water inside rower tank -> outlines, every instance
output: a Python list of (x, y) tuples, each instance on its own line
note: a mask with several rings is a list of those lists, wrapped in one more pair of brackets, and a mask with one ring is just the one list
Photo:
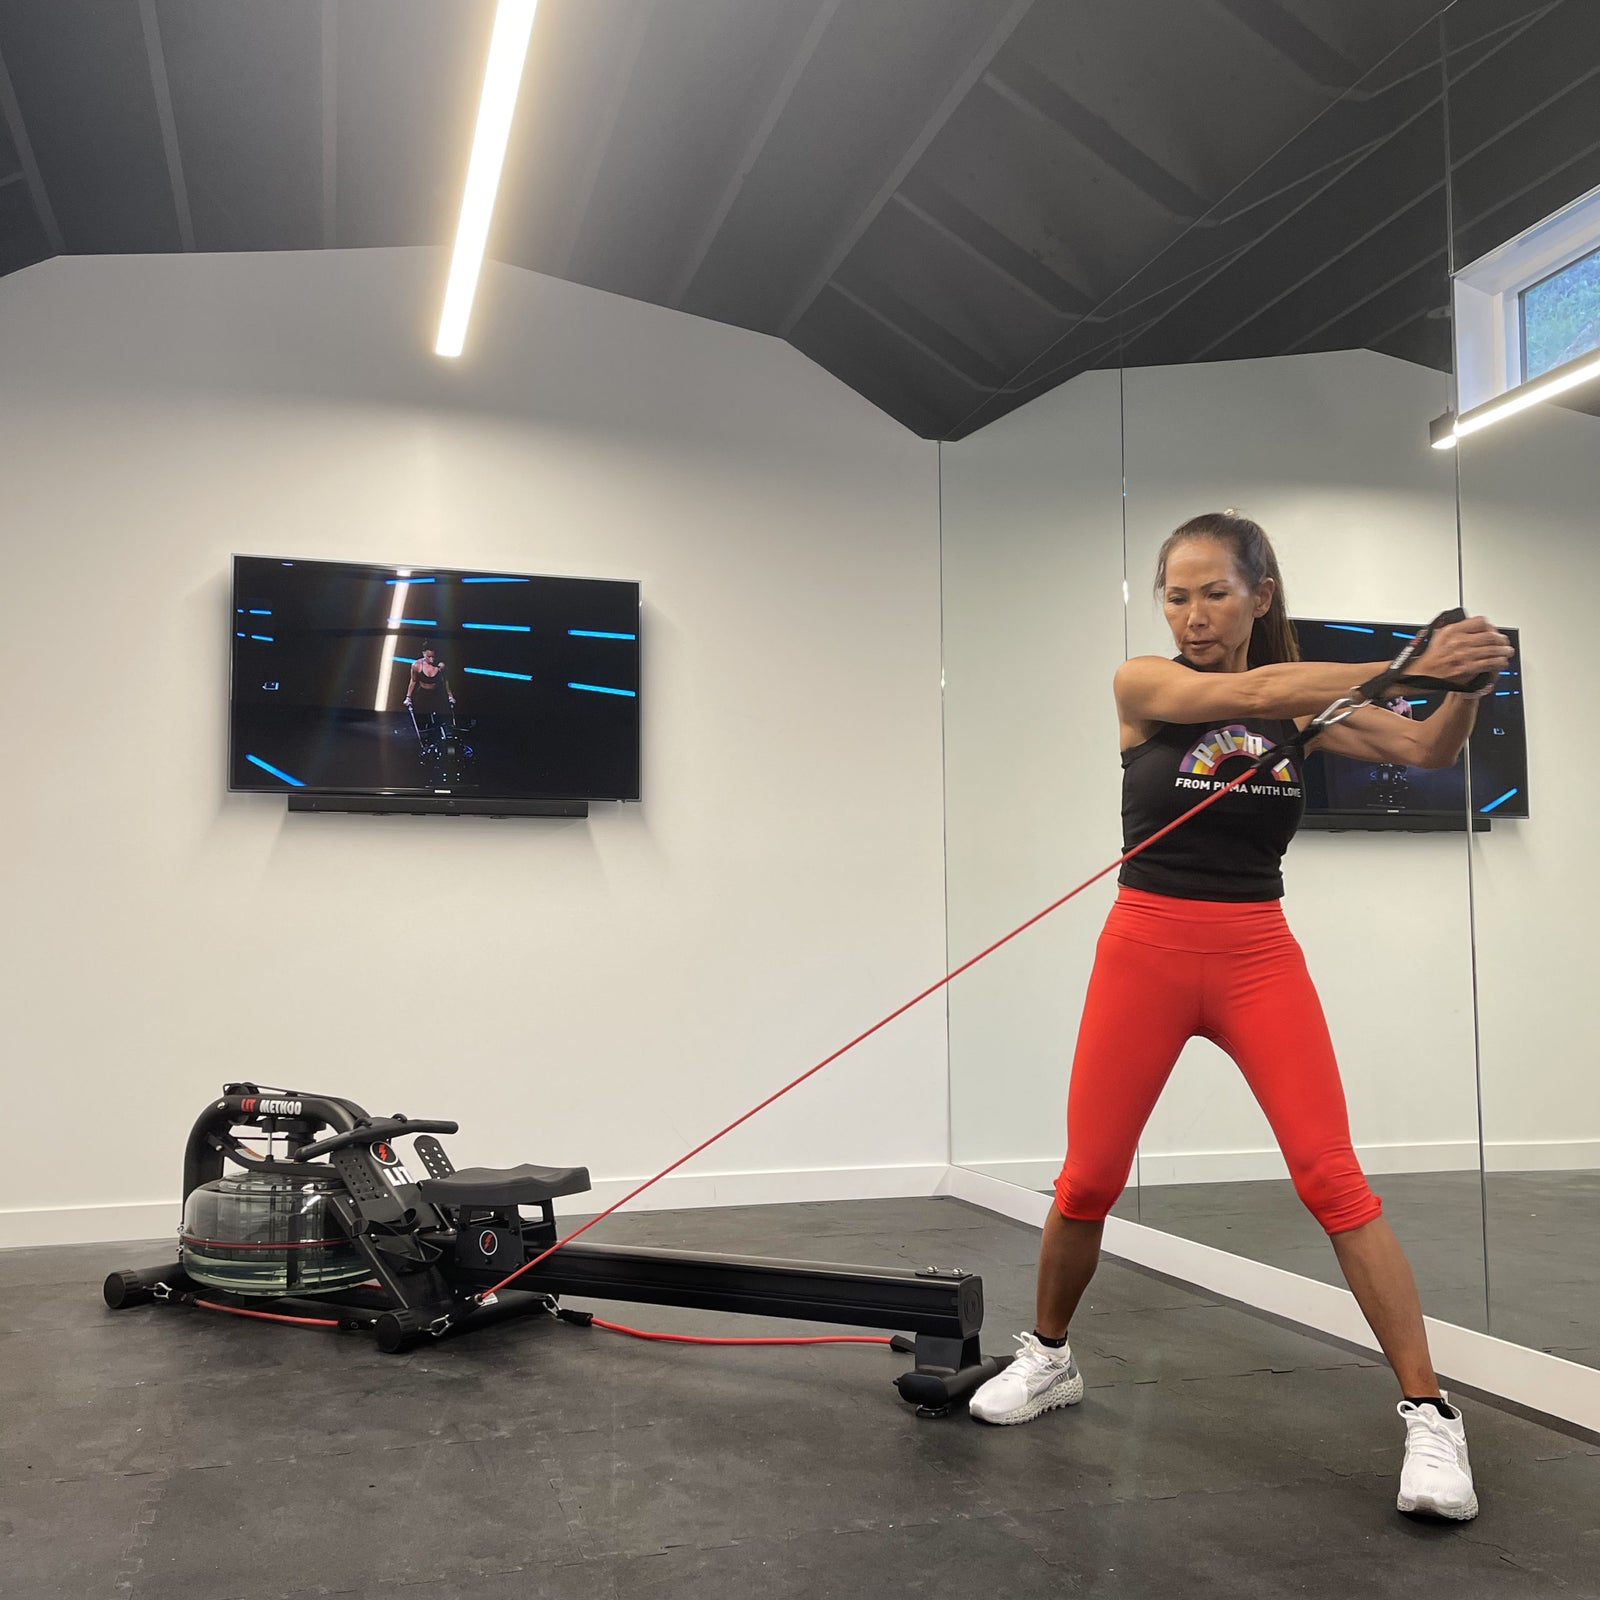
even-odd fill
[(217, 1179), (196, 1188), (186, 1201), (179, 1253), (187, 1275), (199, 1284), (240, 1294), (261, 1296), (317, 1294), (364, 1282), (372, 1270), (344, 1233), (327, 1202), (342, 1186), (334, 1173), (247, 1173)]

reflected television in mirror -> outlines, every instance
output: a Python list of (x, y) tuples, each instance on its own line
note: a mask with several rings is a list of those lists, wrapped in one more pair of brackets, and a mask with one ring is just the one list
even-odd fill
[[(1434, 831), (1465, 828), (1468, 811), (1468, 766), (1465, 758), (1442, 770), (1366, 761), (1312, 749), (1306, 760), (1306, 812), (1303, 826), (1328, 830)], [(1525, 819), (1529, 816), (1524, 694), (1519, 630), (1504, 628), (1515, 654), (1495, 689), (1481, 700), (1469, 744), (1472, 827), (1479, 832), (1493, 820)], [(1421, 630), (1421, 625), (1296, 618), (1294, 624), (1304, 660), (1363, 663), (1392, 658)], [(1412, 690), (1389, 704), (1392, 711), (1425, 721), (1445, 699), (1437, 692)]]

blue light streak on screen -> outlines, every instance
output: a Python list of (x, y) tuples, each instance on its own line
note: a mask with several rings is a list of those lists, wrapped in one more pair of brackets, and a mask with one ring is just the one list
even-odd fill
[(499, 631), (519, 633), (531, 633), (531, 625), (519, 625), (465, 622), (461, 624), (462, 629), (485, 631)]
[(253, 616), (270, 616), (274, 613), (269, 609), (255, 608), (251, 608), (249, 614)]
[(568, 634), (573, 637), (632, 641), (636, 640), (637, 635), (633, 633), (595, 631), (579, 629), (568, 629)]
[(432, 627), (440, 626), (437, 619), (427, 619), (400, 617), (392, 626)]
[(1376, 628), (1364, 626), (1329, 623), (1325, 625), (1331, 629), (1371, 635), (1376, 633)]
[(304, 782), (290, 775), (256, 755), (247, 753), (245, 757), (248, 761), (289, 785), (293, 787), (305, 787)]
[(1413, 640), (1417, 637), (1415, 634), (1402, 632), (1395, 630), (1391, 630), (1392, 636), (1398, 638), (1409, 641)]
[(275, 642), (273, 636), (266, 636), (251, 634), (250, 638), (255, 641), (260, 642)]
[(1487, 813), (1492, 811), (1519, 793), (1520, 788), (1513, 788), (1496, 799), (1480, 808), (1480, 814)]
[(463, 673), (487, 676), (529, 682), (533, 681), (531, 674), (503, 671), (473, 667), (463, 667)]
[(503, 583), (525, 583), (531, 581), (528, 577), (504, 576), (463, 576), (460, 581), (464, 584)]
[(599, 686), (575, 682), (569, 682), (567, 686), (570, 689), (609, 695), (636, 698), (636, 691), (632, 690), (612, 687)]
[(385, 580), (387, 586), (408, 585), (431, 584), (437, 581), (435, 577), (429, 576), (417, 577), (395, 578)]

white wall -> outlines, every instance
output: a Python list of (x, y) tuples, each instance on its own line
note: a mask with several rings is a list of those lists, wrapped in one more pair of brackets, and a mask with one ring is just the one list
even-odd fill
[[(1026, 915), (1117, 855), (1120, 777), (1108, 682), (1124, 651), (1116, 375), (1084, 376), (943, 453), (946, 658), (984, 661), (983, 683), (946, 689), (946, 765), (955, 786), (982, 784), (993, 800), (986, 813), (952, 806), (949, 825), (950, 927), (1003, 930), (1002, 906), (979, 898), (1000, 843), (1019, 869), (1005, 899)], [(1453, 465), (1426, 447), (1426, 423), (1448, 403), (1444, 377), (1376, 354), (1346, 353), (1131, 371), (1124, 375), (1129, 653), (1173, 652), (1150, 592), (1157, 546), (1172, 528), (1198, 511), (1236, 506), (1261, 521), (1276, 541), (1292, 608), (1305, 615), (1407, 619), (1431, 616), (1457, 599)], [(1305, 834), (1288, 859), (1286, 911), (1307, 952), (1339, 1047), (1356, 1144), (1373, 1172), (1477, 1165), (1465, 835)], [(1104, 883), (1054, 915), (1055, 928), (991, 959), (1010, 968), (952, 995), (952, 1147), (957, 1161), (1027, 1182), (1049, 1181), (1060, 1161), (1067, 1073), (1086, 976), (1109, 888)], [(1145, 1184), (1283, 1175), (1268, 1126), (1231, 1063), (1214, 1047), (1198, 1041), (1187, 1050), (1146, 1132), (1137, 1175)]]
[[(1118, 855), (1120, 788), (1110, 670), (1122, 658), (1124, 630), (1118, 377), (1114, 372), (1081, 376), (956, 444), (941, 446), (949, 955), (953, 965), (974, 955)], [(1050, 1170), (1022, 1178), (1049, 1182), (1061, 1161), (1067, 1069), (1100, 924), (1115, 893), (1113, 874), (957, 979), (949, 991), (952, 1159), (987, 1169), (1037, 1158)]]
[[(57, 259), (0, 281), (0, 383), (10, 760), (0, 975), (9, 1149), (0, 1169), (0, 1243), (144, 1234), (170, 1226), (186, 1128), (226, 1078), (344, 1093), (376, 1111), (458, 1117), (457, 1162), (586, 1162), (601, 1181), (650, 1174), (927, 983), (943, 958), (936, 453), (779, 341), (505, 268), (486, 274), (466, 358), (446, 365), (429, 353), (444, 261), (428, 251)], [(286, 816), (281, 799), (224, 793), (228, 557), (231, 551), (639, 578), (644, 596), (644, 804), (596, 807), (586, 822)], [(673, 1201), (927, 1191), (946, 1156), (945, 1023), (936, 1001), (909, 1016), (701, 1158), (688, 1172), (791, 1175), (731, 1182), (678, 1181)]]

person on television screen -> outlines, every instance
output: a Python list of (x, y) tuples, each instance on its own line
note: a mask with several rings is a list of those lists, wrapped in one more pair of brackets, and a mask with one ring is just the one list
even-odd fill
[[(1300, 1198), (1330, 1238), (1339, 1265), (1398, 1380), (1407, 1434), (1398, 1509), (1465, 1521), (1478, 1512), (1461, 1417), (1439, 1388), (1411, 1267), (1353, 1151), (1342, 1082), (1321, 1003), (1281, 908), (1283, 855), (1302, 818), (1304, 788), (1298, 753), (1291, 754), (1125, 863), (1089, 980), (1067, 1094), (1067, 1151), (1041, 1241), (1035, 1325), (1012, 1364), (973, 1394), (970, 1413), (986, 1423), (1015, 1424), (1082, 1400), (1085, 1386), (1068, 1344), (1068, 1325), (1097, 1267), (1106, 1216), (1127, 1182), (1140, 1134), (1186, 1041), (1208, 1037), (1233, 1058), (1268, 1119)], [(1125, 852), (1157, 834), (1265, 753), (1295, 738), (1319, 711), (1391, 665), (1301, 661), (1276, 557), (1260, 525), (1230, 511), (1192, 518), (1168, 537), (1158, 557), (1155, 588), (1179, 655), (1130, 658), (1116, 670), (1114, 692), (1120, 722)], [(1458, 760), (1485, 690), (1452, 692), (1425, 721), (1368, 705), (1315, 737), (1317, 747), (1363, 761), (1442, 769)], [(1504, 668), (1513, 655), (1507, 636), (1480, 616), (1437, 628), (1415, 670), (1460, 686)]]
[(453, 711), (456, 701), (449, 684), (447, 667), (438, 657), (433, 642), (427, 641), (411, 666), (410, 677), (404, 704), (412, 711), (419, 725), (424, 725), (434, 713)]

